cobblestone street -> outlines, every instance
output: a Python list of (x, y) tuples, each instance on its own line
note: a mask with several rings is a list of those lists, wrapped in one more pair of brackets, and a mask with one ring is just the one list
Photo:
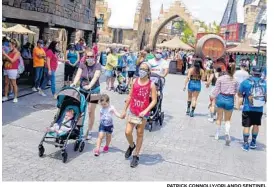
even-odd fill
[[(266, 128), (265, 117), (258, 139), (258, 149), (245, 152), (241, 150), (242, 140), (241, 113), (237, 110), (233, 113), (231, 130), (232, 142), (230, 147), (225, 146), (224, 136), (218, 141), (214, 140), (215, 125), (207, 121), (208, 108), (208, 97), (209, 89), (203, 88), (199, 98), (195, 117), (191, 118), (185, 115), (187, 93), (182, 91), (185, 76), (169, 74), (167, 80), (164, 93), (163, 109), (165, 113), (165, 119), (163, 127), (156, 126), (152, 132), (146, 130), (138, 168), (133, 169), (129, 167), (130, 161), (124, 159), (124, 153), (128, 146), (124, 133), (126, 121), (115, 119), (115, 127), (110, 152), (96, 157), (92, 153), (98, 132), (99, 106), (97, 107), (93, 138), (86, 146), (83, 153), (73, 152), (73, 142), (68, 147), (68, 162), (64, 165), (61, 160), (60, 151), (51, 145), (45, 145), (45, 155), (42, 159), (38, 157), (38, 145), (46, 128), (52, 121), (56, 111), (55, 102), (51, 97), (42, 97), (36, 93), (22, 98), (15, 104), (10, 101), (3, 103), (3, 133), (2, 137), (3, 141), (3, 181), (119, 181), (266, 181)], [(107, 92), (111, 98), (111, 102), (120, 112), (123, 108), (126, 95), (121, 95), (111, 92)], [(38, 104), (48, 104), (46, 110), (41, 110)], [(101, 88), (105, 90), (105, 83), (102, 83)], [(46, 93), (50, 96), (50, 89)]]

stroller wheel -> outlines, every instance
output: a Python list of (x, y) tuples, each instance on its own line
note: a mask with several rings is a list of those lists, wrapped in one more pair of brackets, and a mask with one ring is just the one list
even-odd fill
[(80, 143), (77, 139), (74, 144), (74, 150), (75, 152), (78, 151)]
[(148, 125), (149, 129), (149, 132), (152, 132), (153, 123), (151, 121)]
[(83, 152), (85, 146), (85, 142), (83, 141), (80, 143), (79, 152)]
[(161, 112), (159, 122), (161, 127), (163, 125), (164, 119), (164, 112)]
[(66, 151), (63, 151), (61, 154), (62, 158), (62, 162), (65, 163), (67, 162), (68, 155)]
[(45, 150), (43, 146), (44, 145), (39, 145), (38, 150), (39, 148), (39, 157), (42, 157), (44, 154)]

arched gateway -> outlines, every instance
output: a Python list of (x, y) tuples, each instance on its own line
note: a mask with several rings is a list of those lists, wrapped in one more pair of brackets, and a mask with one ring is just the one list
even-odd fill
[(188, 25), (192, 30), (194, 34), (195, 37), (198, 31), (198, 26), (195, 26), (194, 21), (190, 13), (186, 8), (184, 4), (179, 0), (176, 0), (170, 7), (170, 8), (161, 15), (161, 17), (153, 23), (152, 24), (151, 32), (149, 42), (150, 46), (154, 49), (156, 46), (157, 38), (160, 32), (165, 25), (174, 19), (178, 17), (182, 18)]

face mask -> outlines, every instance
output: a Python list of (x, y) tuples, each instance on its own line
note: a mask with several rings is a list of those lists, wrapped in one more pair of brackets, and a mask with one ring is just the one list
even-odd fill
[(158, 53), (156, 54), (155, 55), (156, 60), (157, 59), (161, 59), (162, 57), (162, 55)]
[(9, 42), (5, 42), (4, 45), (4, 46), (9, 47)]
[(142, 78), (146, 77), (148, 74), (149, 73), (143, 70), (139, 70), (139, 77)]
[(85, 60), (87, 61), (86, 62), (88, 66), (93, 66), (95, 61), (94, 60), (94, 59), (89, 58)]
[(42, 49), (44, 46), (43, 44), (40, 45)]

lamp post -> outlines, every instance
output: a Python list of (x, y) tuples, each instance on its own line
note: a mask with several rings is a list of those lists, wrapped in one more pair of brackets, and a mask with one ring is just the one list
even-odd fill
[(260, 34), (259, 43), (257, 55), (257, 64), (259, 61), (259, 55), (261, 46), (262, 36), (263, 33), (266, 29), (266, 23), (259, 23)]

